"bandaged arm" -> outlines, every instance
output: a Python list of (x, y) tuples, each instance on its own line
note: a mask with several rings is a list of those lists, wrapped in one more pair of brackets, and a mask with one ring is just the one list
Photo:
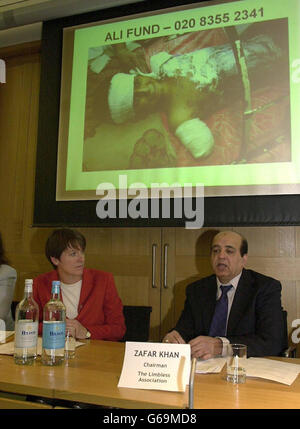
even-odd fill
[(179, 125), (176, 130), (175, 134), (179, 139), (184, 146), (190, 151), (194, 158), (198, 158), (208, 156), (211, 152), (213, 148), (214, 144), (214, 138), (208, 126), (202, 121), (198, 118), (194, 118), (186, 121)]

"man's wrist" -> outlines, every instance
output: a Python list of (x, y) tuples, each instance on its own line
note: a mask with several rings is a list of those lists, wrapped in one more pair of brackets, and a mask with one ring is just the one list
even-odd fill
[(221, 353), (219, 353), (223, 356), (226, 356), (227, 352), (227, 347), (230, 343), (228, 339), (224, 337), (215, 337), (220, 340), (221, 340), (222, 344), (222, 346)]

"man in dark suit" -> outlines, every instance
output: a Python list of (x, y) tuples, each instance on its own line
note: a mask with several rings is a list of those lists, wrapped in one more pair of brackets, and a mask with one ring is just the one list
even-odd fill
[[(212, 241), (211, 252), (211, 263), (215, 274), (190, 284), (186, 290), (186, 299), (183, 311), (175, 328), (164, 337), (163, 342), (184, 344), (188, 342), (191, 346), (192, 357), (207, 359), (217, 354), (221, 354), (225, 349), (225, 345), (229, 343), (239, 343), (247, 345), (247, 356), (257, 356), (279, 355), (283, 348), (284, 340), (284, 333), (281, 299), (281, 286), (280, 282), (272, 278), (244, 268), (247, 261), (248, 244), (245, 238), (233, 231), (224, 231), (217, 234)], [(220, 304), (223, 286), (227, 286), (226, 315), (222, 334), (213, 334), (212, 332), (222, 332), (214, 329), (217, 316), (217, 308)]]

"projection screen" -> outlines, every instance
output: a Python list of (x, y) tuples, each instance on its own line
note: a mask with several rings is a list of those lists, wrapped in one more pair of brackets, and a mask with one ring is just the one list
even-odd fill
[(299, 43), (299, 1), (283, 2), (247, 0), (206, 6), (198, 5), (121, 18), (112, 22), (98, 22), (64, 29), (57, 190), (57, 200), (95, 199), (97, 185), (110, 182), (116, 189), (141, 182), (150, 189), (154, 184), (177, 185), (204, 183), (206, 196), (292, 194), (299, 192), (300, 175), (299, 136), (299, 84), (300, 76)]

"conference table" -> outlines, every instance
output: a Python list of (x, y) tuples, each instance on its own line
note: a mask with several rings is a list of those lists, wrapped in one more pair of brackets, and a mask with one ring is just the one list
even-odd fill
[[(90, 340), (85, 340), (83, 345), (76, 349), (76, 357), (57, 367), (43, 366), (38, 358), (32, 366), (21, 366), (14, 363), (13, 356), (0, 354), (0, 396), (6, 394), (21, 395), (28, 395), (59, 400), (70, 401), (70, 407), (74, 402), (126, 409), (187, 409), (189, 405), (189, 398), (188, 385), (185, 392), (173, 392), (157, 390), (145, 390), (117, 387), (121, 372), (125, 350), (125, 343)], [(223, 372), (215, 374), (195, 374), (194, 383), (194, 409), (300, 409), (300, 376), (290, 386), (262, 379), (248, 378), (245, 384), (236, 385), (226, 382)], [(7, 402), (0, 403), (0, 408), (6, 408), (11, 400), (11, 408), (46, 408), (51, 406), (34, 404), (16, 399), (12, 396)], [(284, 359), (293, 363), (300, 363), (300, 359)]]

